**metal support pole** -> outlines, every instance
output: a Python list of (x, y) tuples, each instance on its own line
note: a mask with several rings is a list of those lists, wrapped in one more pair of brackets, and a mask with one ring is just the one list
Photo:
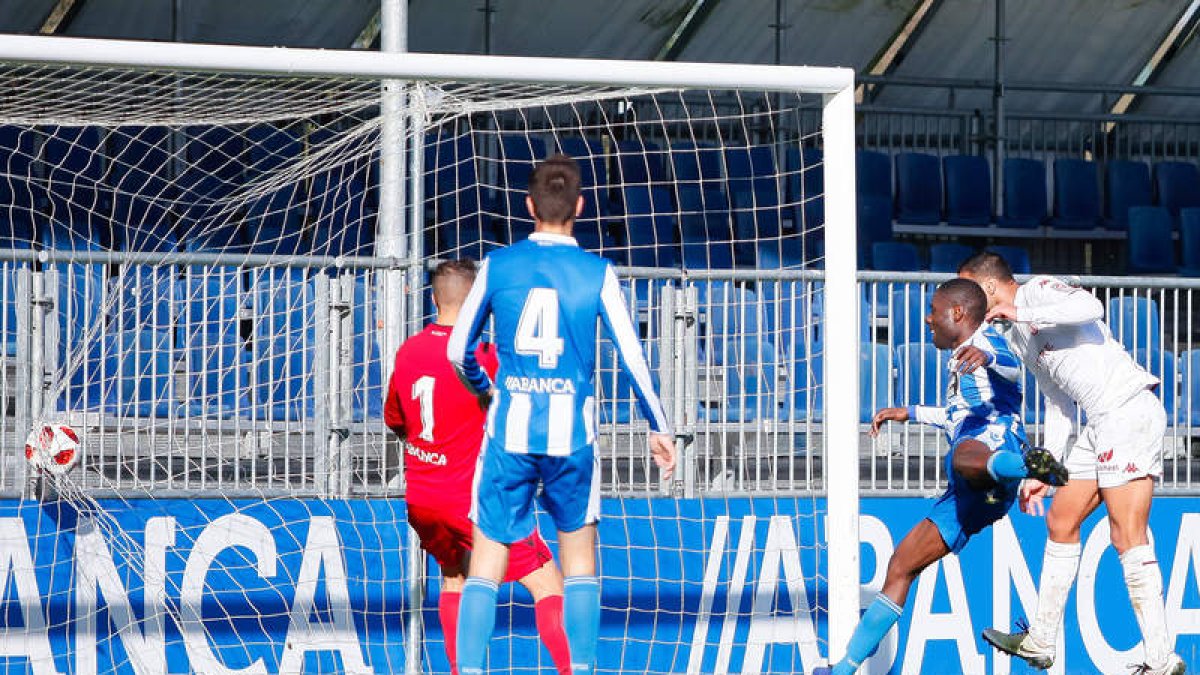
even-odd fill
[(995, 0), (993, 105), (994, 111), (994, 140), (993, 189), (994, 211), (998, 216), (1003, 214), (1003, 168), (1006, 152), (1006, 120), (1004, 102), (1006, 81), (1005, 68), (1005, 0)]

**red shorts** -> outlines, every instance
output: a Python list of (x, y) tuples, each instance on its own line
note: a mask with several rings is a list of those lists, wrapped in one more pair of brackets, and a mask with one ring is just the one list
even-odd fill
[[(408, 505), (408, 521), (421, 539), (421, 547), (434, 557), (442, 567), (461, 567), (466, 574), (465, 564), (466, 556), (472, 547), (472, 523), (466, 516), (448, 514), (439, 509), (413, 505)], [(504, 582), (517, 581), (540, 568), (552, 559), (551, 551), (536, 530), (531, 536), (510, 545), (508, 566)]]

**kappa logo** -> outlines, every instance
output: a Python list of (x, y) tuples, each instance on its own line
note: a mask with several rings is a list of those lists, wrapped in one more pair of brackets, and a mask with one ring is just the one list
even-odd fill
[(1110, 462), (1113, 458), (1114, 450), (1110, 448), (1106, 451), (1102, 452), (1097, 455), (1097, 461), (1102, 464)]
[(1139, 473), (1138, 467), (1133, 463), (1131, 462), (1127, 464), (1124, 470), (1125, 473), (1130, 474)]

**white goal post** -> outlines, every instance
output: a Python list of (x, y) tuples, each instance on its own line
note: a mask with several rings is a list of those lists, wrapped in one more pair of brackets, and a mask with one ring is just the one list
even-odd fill
[[(12, 65), (59, 66), (296, 77), (410, 81), (429, 80), (481, 83), (517, 83), (608, 87), (691, 88), (816, 94), (822, 97), (821, 145), (824, 152), (824, 294), (827, 311), (824, 318), (825, 346), (823, 440), (824, 477), (827, 494), (827, 532), (828, 570), (830, 659), (839, 658), (859, 617), (860, 575), (858, 526), (859, 462), (859, 334), (856, 249), (854, 76), (852, 69), (784, 66), (507, 57), (248, 47), (20, 36), (4, 36), (0, 38), (0, 63)], [(410, 207), (391, 246), (380, 239), (379, 250), (397, 254), (397, 266), (417, 270), (424, 257), (419, 247), (399, 242), (421, 226), (417, 206)], [(380, 204), (413, 204), (404, 194), (380, 195)], [(419, 296), (410, 296), (406, 320), (420, 316)], [(403, 297), (396, 274), (389, 277), (393, 298)], [(385, 326), (394, 335), (407, 334), (407, 327)], [(389, 136), (404, 144), (403, 134)]]

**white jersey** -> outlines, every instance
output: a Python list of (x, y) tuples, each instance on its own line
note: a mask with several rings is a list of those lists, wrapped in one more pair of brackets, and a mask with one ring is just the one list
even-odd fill
[(1140, 392), (1159, 383), (1158, 379), (1137, 365), (1113, 336), (1103, 320), (1104, 307), (1096, 297), (1087, 291), (1050, 276), (1037, 276), (1021, 286), (1016, 293), (1017, 320), (1003, 331), (1017, 355), (1034, 375), (1046, 400), (1045, 423), (1046, 448), (1059, 457), (1063, 456), (1074, 430), (1077, 406), (1092, 420), (1121, 407)]

